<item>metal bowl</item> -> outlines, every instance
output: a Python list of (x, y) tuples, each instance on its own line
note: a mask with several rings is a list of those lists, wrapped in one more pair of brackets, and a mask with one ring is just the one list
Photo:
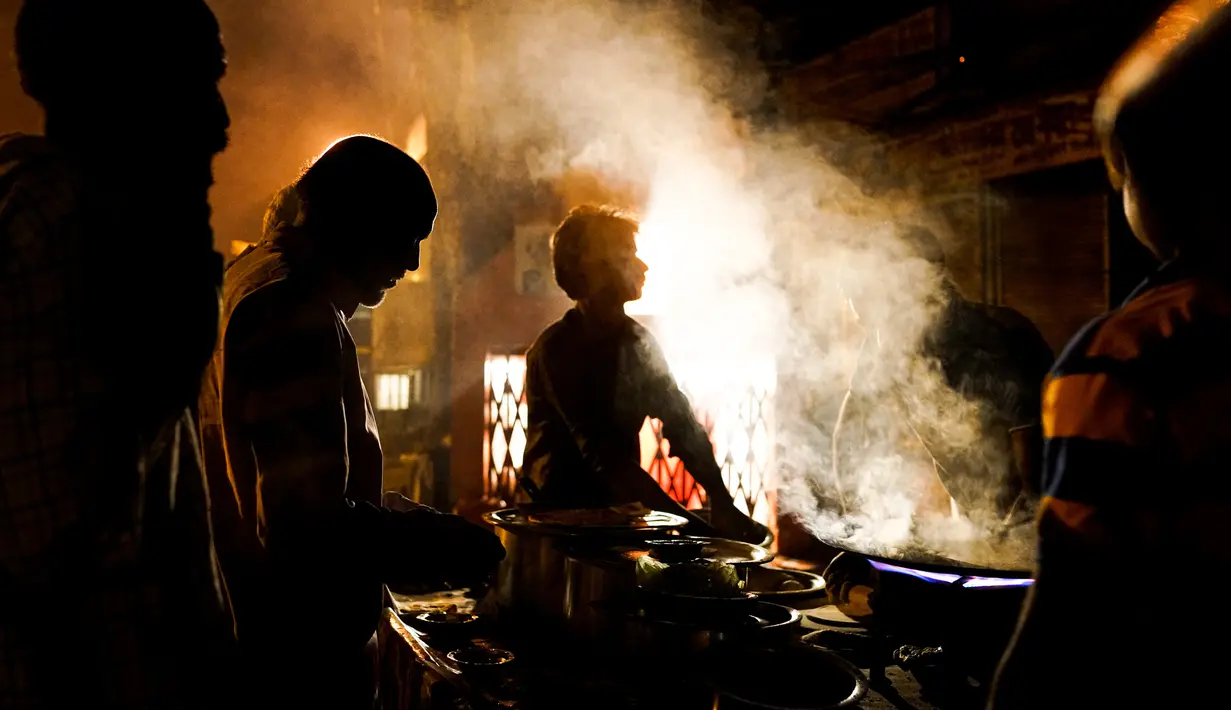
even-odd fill
[(750, 567), (748, 573), (745, 590), (756, 595), (763, 600), (775, 603), (792, 604), (798, 600), (813, 599), (825, 594), (825, 581), (820, 575), (805, 571), (780, 569), (772, 567)]
[[(868, 692), (868, 681), (861, 671), (848, 661), (828, 651), (803, 644), (793, 644), (787, 647), (758, 649), (722, 654), (713, 665), (713, 685), (718, 694), (732, 699), (747, 707), (769, 710), (840, 710), (856, 707)], [(775, 678), (775, 682), (765, 683), (764, 678)]]
[(434, 637), (455, 638), (463, 638), (475, 631), (480, 624), (480, 617), (474, 614), (458, 613), (450, 613), (438, 611), (420, 613), (412, 618), (411, 624), (416, 628)]
[(645, 542), (651, 558), (667, 563), (682, 562), (689, 562), (703, 557), (707, 546), (702, 539), (677, 537)]
[(484, 645), (470, 645), (449, 652), (446, 657), (451, 662), (457, 665), (463, 677), (470, 683), (486, 686), (503, 682), (510, 674), (515, 655), (509, 651)]
[(514, 661), (515, 655), (510, 651), (491, 647), (474, 645), (452, 651), (447, 654), (447, 658), (459, 666), (463, 671), (470, 669), (488, 670), (508, 665)]

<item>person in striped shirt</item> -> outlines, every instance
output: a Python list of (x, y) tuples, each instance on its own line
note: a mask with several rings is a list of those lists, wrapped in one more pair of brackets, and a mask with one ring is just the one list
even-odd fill
[(356, 348), (346, 323), (361, 305), (375, 307), (404, 274), (419, 267), (419, 243), (431, 233), (438, 206), (424, 169), (399, 149), (374, 137), (356, 136), (337, 142), (295, 184), (300, 208), (286, 212), (295, 222), (281, 224), (229, 264), (224, 281), (221, 344), (208, 371), (199, 414), (220, 561), (248, 679), (257, 703), (282, 707), (370, 708), (374, 698), (373, 637), (381, 612), (383, 582), (464, 583), (483, 579), (504, 556), (496, 535), (461, 518), (402, 501), (401, 509), (384, 508), (382, 452), (375, 416), (361, 378)]
[(1043, 412), (1045, 495), (1040, 515), (1036, 582), (994, 685), (991, 708), (1200, 707), (1217, 695), (1223, 641), (1231, 623), (1220, 582), (1231, 569), (1231, 386), (1225, 350), (1231, 339), (1231, 216), (1226, 204), (1231, 182), (1226, 170), (1231, 154), (1220, 87), (1210, 82), (1231, 70), (1231, 13), (1222, 1), (1174, 5), (1118, 65), (1104, 85), (1094, 112), (1114, 186), (1123, 194), (1126, 215), (1135, 235), (1164, 263), (1120, 307), (1088, 324), (1068, 345), (1045, 383)]

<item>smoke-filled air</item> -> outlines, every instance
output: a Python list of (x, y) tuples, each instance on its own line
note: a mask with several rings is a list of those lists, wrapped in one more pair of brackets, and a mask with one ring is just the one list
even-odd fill
[[(938, 483), (927, 446), (977, 452), (992, 465), (1009, 454), (981, 432), (978, 406), (945, 387), (935, 365), (917, 357), (922, 336), (943, 307), (942, 273), (907, 249), (900, 237), (912, 226), (926, 224), (947, 240), (945, 227), (915, 201), (909, 188), (875, 196), (865, 187), (869, 176), (846, 173), (827, 160), (834, 150), (871, 148), (875, 139), (849, 127), (776, 125), (760, 111), (770, 84), (753, 61), (701, 38), (719, 36), (695, 10), (634, 8), (605, 0), (487, 0), (471, 10), (475, 85), (469, 99), (479, 153), (490, 157), (475, 168), (551, 181), (579, 172), (599, 177), (615, 194), (636, 195), (637, 204), (622, 205), (643, 219), (638, 249), (650, 268), (643, 299), (629, 306), (630, 314), (649, 316), (675, 373), (698, 407), (729, 408), (732, 388), (773, 399), (773, 427), (753, 433), (746, 445), (772, 453), (771, 480), (780, 510), (795, 516), (817, 537), (888, 555), (924, 550), (976, 564), (1029, 566), (1029, 532), (1005, 533), (1003, 521), (960, 515)], [(429, 17), (416, 19), (421, 41), (451, 42), (452, 29)], [(849, 411), (837, 440), (834, 429), (844, 402)], [(854, 377), (860, 396), (846, 398)], [(991, 499), (991, 490), (965, 493)]]

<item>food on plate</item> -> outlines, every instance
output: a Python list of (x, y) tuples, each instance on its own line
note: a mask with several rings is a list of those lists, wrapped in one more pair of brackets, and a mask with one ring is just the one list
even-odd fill
[(738, 598), (746, 596), (736, 568), (730, 564), (717, 560), (705, 559), (672, 564), (666, 564), (647, 555), (637, 559), (637, 580), (641, 588), (652, 593), (677, 596), (689, 596), (715, 598)]

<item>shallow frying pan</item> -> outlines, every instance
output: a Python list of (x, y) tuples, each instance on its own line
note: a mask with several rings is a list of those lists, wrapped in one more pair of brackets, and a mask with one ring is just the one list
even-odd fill
[(1015, 579), (1030, 579), (1034, 573), (1028, 569), (1011, 569), (977, 566), (925, 551), (917, 550), (905, 552), (900, 556), (890, 556), (861, 549), (847, 540), (822, 538), (822, 542), (837, 549), (865, 557), (878, 562), (904, 567), (920, 571), (957, 575), (961, 577), (973, 577)]

